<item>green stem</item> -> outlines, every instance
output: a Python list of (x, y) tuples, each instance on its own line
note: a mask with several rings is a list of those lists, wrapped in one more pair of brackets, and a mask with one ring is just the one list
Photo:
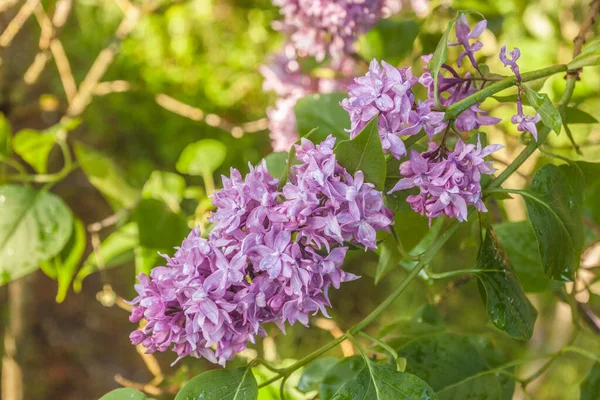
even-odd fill
[(364, 332), (359, 332), (358, 335), (370, 340), (374, 342), (381, 347), (387, 351), (391, 354), (393, 358), (395, 361), (398, 357), (398, 356), (397, 352), (390, 346), (381, 340), (374, 337)]
[(68, 174), (74, 170), (77, 166), (73, 161), (68, 144), (65, 137), (62, 135), (58, 135), (56, 141), (62, 153), (64, 162), (63, 166), (60, 171), (50, 174), (29, 175), (21, 173), (17, 175), (10, 175), (9, 179), (14, 181), (23, 182), (50, 183), (55, 183), (65, 178)]
[[(453, 104), (446, 109), (444, 119), (446, 121), (454, 119), (464, 111), (476, 104), (481, 102), (485, 99), (501, 91), (517, 84), (517, 80), (515, 76), (512, 76), (496, 82), (481, 90)], [(553, 75), (557, 73), (564, 72), (568, 70), (566, 65), (556, 65), (550, 67), (522, 74), (522, 78), (521, 82), (526, 82), (542, 78)]]
[[(480, 271), (474, 269), (456, 270), (438, 273), (431, 271), (428, 265), (425, 269), (427, 275), (433, 279), (444, 279), (450, 277), (458, 276), (468, 274), (476, 274)], [(485, 271), (488, 272), (504, 272), (497, 269), (497, 271)]]

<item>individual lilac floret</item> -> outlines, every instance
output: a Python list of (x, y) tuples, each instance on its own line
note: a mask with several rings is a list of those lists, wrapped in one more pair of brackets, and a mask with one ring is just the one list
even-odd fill
[(481, 182), (481, 174), (491, 175), (496, 169), (491, 168), (492, 163), (483, 158), (503, 147), (499, 145), (490, 145), (482, 148), (479, 138), (477, 145), (467, 144), (459, 139), (454, 150), (448, 153), (434, 142), (430, 142), (428, 151), (421, 154), (413, 150), (408, 161), (403, 162), (400, 166), (400, 173), (403, 177), (392, 189), (390, 193), (415, 187), (419, 188), (419, 193), (408, 195), (407, 200), (413, 210), (431, 219), (443, 215), (463, 221), (467, 219), (467, 206), (472, 205), (481, 212), (487, 211), (482, 199)]
[(288, 183), (278, 192), (279, 181), (270, 175), (264, 162), (253, 169), (244, 177), (233, 168), (230, 177), (223, 177), (223, 189), (212, 195), (216, 210), (209, 220), (214, 224), (208, 240), (200, 237), (198, 230), (193, 230), (172, 258), (167, 257), (167, 266), (154, 268), (149, 276), (140, 274), (130, 321), (137, 322), (144, 319), (148, 322), (129, 336), (133, 344), (141, 344), (150, 352), (172, 349), (180, 358), (186, 356), (201, 357), (222, 365), (232, 359), (259, 335), (265, 335), (264, 323), (274, 322), (283, 332), (287, 323), (308, 324), (309, 314), (321, 313), (328, 317), (326, 309), (329, 305), (329, 287), (339, 288), (341, 283), (359, 278), (341, 268), (349, 245), (372, 249), (376, 247), (376, 231), (392, 225), (392, 212), (383, 206), (382, 194), (364, 180), (360, 171), (353, 176), (337, 163), (333, 150), (335, 139), (331, 136), (317, 147), (305, 138), (295, 147), (299, 163), (293, 166)]
[(345, 54), (350, 54), (355, 51), (354, 44), (358, 36), (370, 29), (381, 16), (383, 0), (273, 0), (273, 4), (279, 6), (284, 19), (274, 24), (275, 28), (290, 35), (291, 42), (300, 56), (314, 56), (318, 61), (322, 61), (329, 54), (335, 62), (341, 60)]
[(520, 50), (515, 47), (513, 51), (507, 52), (505, 44), (500, 50), (499, 57), (504, 66), (509, 66), (512, 71), (515, 75), (518, 81), (521, 81), (521, 77), (519, 69), (517, 62), (520, 56)]
[(471, 44), (470, 40), (476, 39), (483, 33), (487, 26), (487, 20), (478, 21), (472, 31), (465, 15), (465, 14), (461, 14), (458, 19), (455, 26), (456, 28), (456, 33), (457, 43), (449, 44), (451, 46), (463, 46), (464, 50), (460, 54), (457, 61), (457, 66), (462, 67), (462, 62), (465, 56), (468, 57), (474, 67), (478, 69), (478, 64), (474, 57), (474, 53), (482, 48), (483, 44), (478, 40)]
[[(511, 119), (512, 123), (517, 125), (517, 130), (521, 132), (530, 132), (537, 141), (537, 132), (536, 123), (540, 121), (541, 117), (537, 111), (534, 116), (525, 115), (523, 109), (521, 93), (520, 87), (517, 97), (517, 114), (513, 115)], [(511, 52), (506, 52), (506, 47), (505, 45), (500, 49), (499, 58), (505, 66), (509, 66), (512, 71), (515, 75), (518, 81), (521, 81), (521, 77), (517, 61), (520, 56), (520, 51), (517, 47)], [(506, 55), (510, 55), (510, 58)]]
[(384, 151), (391, 153), (396, 159), (406, 155), (406, 150), (401, 137), (415, 134), (424, 129), (430, 137), (443, 130), (446, 125), (443, 121), (444, 113), (430, 110), (432, 105), (428, 102), (416, 104), (412, 88), (419, 80), (413, 76), (410, 68), (398, 69), (382, 60), (381, 65), (374, 59), (370, 64), (369, 70), (365, 76), (355, 78), (354, 82), (348, 86), (348, 98), (342, 100), (341, 105), (350, 115), (351, 122), (350, 135), (352, 139), (360, 133), (372, 118), (379, 114), (378, 125), (379, 133)]

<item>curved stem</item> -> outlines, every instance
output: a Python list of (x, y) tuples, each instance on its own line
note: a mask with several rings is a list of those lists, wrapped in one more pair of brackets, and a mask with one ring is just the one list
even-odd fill
[(403, 259), (405, 259), (413, 261), (417, 261), (419, 258), (419, 256), (415, 256), (409, 253), (404, 247), (396, 231), (394, 226), (393, 225), (389, 228), (396, 242), (398, 250)]
[(374, 342), (381, 347), (388, 351), (395, 361), (399, 357), (396, 351), (390, 346), (381, 340), (374, 337), (364, 332), (359, 332), (358, 335), (370, 340)]
[[(517, 84), (518, 82), (516, 77), (512, 76), (498, 81), (475, 93), (453, 104), (446, 109), (444, 119), (446, 121), (454, 119), (465, 110), (474, 105), (481, 102), (492, 95)], [(521, 82), (531, 81), (549, 76), (562, 72), (567, 72), (567, 66), (562, 64), (522, 74), (522, 78)]]
[[(475, 275), (480, 271), (473, 269), (456, 270), (438, 273), (431, 271), (429, 264), (425, 269), (427, 275), (433, 279), (444, 279), (450, 277), (459, 276), (467, 274), (473, 274)], [(497, 269), (497, 271), (485, 271), (488, 272), (504, 272)]]

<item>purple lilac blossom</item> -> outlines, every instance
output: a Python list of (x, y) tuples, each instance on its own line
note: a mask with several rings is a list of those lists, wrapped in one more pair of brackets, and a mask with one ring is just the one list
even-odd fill
[(479, 139), (477, 145), (467, 144), (459, 139), (453, 151), (448, 153), (434, 142), (430, 142), (428, 151), (420, 154), (412, 149), (409, 161), (403, 162), (400, 166), (400, 173), (402, 177), (389, 193), (417, 187), (420, 193), (408, 195), (407, 200), (413, 210), (431, 219), (444, 215), (464, 222), (467, 218), (467, 206), (472, 205), (481, 212), (487, 211), (482, 199), (481, 180), (481, 174), (491, 175), (495, 170), (491, 167), (492, 163), (483, 158), (503, 147), (497, 144), (487, 146), (483, 148)]
[(474, 67), (478, 69), (478, 64), (474, 57), (474, 53), (482, 48), (483, 46), (482, 42), (478, 40), (471, 44), (470, 41), (479, 37), (485, 30), (487, 26), (487, 20), (479, 21), (471, 31), (471, 29), (466, 17), (465, 14), (461, 14), (458, 19), (455, 26), (456, 28), (456, 33), (457, 43), (449, 43), (450, 46), (461, 46), (465, 49), (459, 54), (457, 61), (457, 66), (461, 68), (464, 57), (468, 57)]
[(148, 322), (129, 336), (133, 344), (142, 344), (148, 352), (165, 351), (170, 348), (178, 354), (178, 360), (188, 355), (224, 365), (258, 336), (267, 335), (263, 324), (273, 322), (284, 332), (286, 324), (299, 322), (307, 326), (309, 314), (321, 313), (327, 317), (326, 307), (330, 306), (329, 287), (339, 288), (341, 283), (359, 278), (341, 269), (349, 244), (370, 249), (376, 248), (376, 231), (392, 225), (392, 212), (384, 207), (382, 195), (372, 184), (364, 182), (363, 174), (359, 171), (353, 176), (337, 163), (333, 150), (336, 138), (330, 137), (317, 146), (305, 138), (295, 147), (299, 163), (293, 167), (288, 181), (278, 193), (279, 181), (270, 175), (264, 162), (243, 176), (233, 168), (229, 177), (223, 177), (223, 189), (215, 193), (212, 199), (216, 209), (211, 218), (214, 226), (207, 239), (200, 237), (198, 230), (193, 230), (171, 258), (166, 256), (166, 266), (153, 268), (149, 277), (140, 273), (135, 289), (138, 293), (130, 319), (133, 323), (144, 319)]
[[(530, 132), (537, 141), (537, 132), (536, 123), (540, 121), (541, 117), (537, 111), (533, 116), (525, 115), (523, 110), (521, 88), (519, 88), (517, 99), (517, 113), (511, 117), (511, 122), (517, 125), (517, 130), (521, 132)], [(507, 52), (505, 44), (500, 50), (499, 57), (504, 66), (509, 66), (511, 70), (515, 75), (518, 81), (521, 81), (521, 77), (517, 61), (520, 56), (520, 50), (515, 47), (512, 52)], [(510, 59), (506, 56), (510, 54)]]
[(273, 4), (280, 7), (280, 12), (283, 17), (283, 21), (277, 21), (274, 25), (275, 29), (287, 33), (296, 51), (301, 57), (314, 56), (318, 61), (322, 61), (326, 55), (330, 55), (334, 61), (342, 59), (344, 55), (353, 53), (355, 41), (359, 35), (369, 30), (381, 16), (383, 0), (273, 0)]
[(352, 139), (359, 134), (372, 118), (379, 114), (378, 127), (384, 151), (392, 154), (396, 159), (406, 155), (406, 149), (400, 137), (417, 134), (423, 128), (431, 138), (445, 128), (443, 120), (444, 113), (430, 110), (433, 104), (430, 100), (423, 102), (415, 103), (412, 87), (418, 82), (418, 78), (412, 76), (411, 67), (399, 69), (382, 60), (381, 64), (375, 59), (370, 62), (369, 70), (365, 76), (355, 78), (353, 83), (348, 86), (348, 98), (342, 100), (341, 105), (350, 115), (351, 125), (349, 131)]

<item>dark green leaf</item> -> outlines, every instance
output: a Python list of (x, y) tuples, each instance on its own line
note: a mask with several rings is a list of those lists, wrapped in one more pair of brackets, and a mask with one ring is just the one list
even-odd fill
[(82, 282), (86, 277), (100, 269), (100, 264), (98, 258), (100, 258), (104, 269), (111, 268), (131, 261), (134, 257), (133, 250), (139, 243), (137, 223), (131, 222), (116, 230), (103, 240), (100, 246), (99, 254), (93, 253), (90, 254), (82, 267), (77, 274), (73, 283), (74, 292), (79, 293), (82, 287)]
[(177, 171), (184, 174), (205, 176), (213, 174), (222, 164), (225, 160), (227, 152), (227, 148), (222, 142), (212, 139), (205, 139), (189, 144), (182, 152), (176, 165)]
[(573, 280), (574, 270), (578, 267), (583, 241), (583, 230), (581, 222), (581, 205), (580, 200), (583, 187), (579, 186), (583, 180), (577, 168), (562, 169), (552, 164), (546, 164), (534, 176), (530, 191), (520, 192), (526, 202), (529, 218), (538, 242), (538, 247), (545, 274), (548, 278), (566, 281)]
[(82, 168), (88, 177), (90, 183), (104, 195), (114, 208), (132, 208), (139, 199), (139, 191), (133, 188), (122, 178), (122, 174), (111, 159), (81, 143), (75, 143), (75, 153)]
[(320, 398), (323, 400), (330, 400), (337, 391), (347, 382), (357, 375), (364, 368), (364, 361), (361, 356), (351, 356), (341, 360), (329, 369), (320, 386)]
[[(407, 366), (406, 371), (423, 379), (438, 393), (440, 399), (466, 399), (475, 398), (499, 400), (501, 392), (500, 386), (495, 376), (490, 373), (490, 378), (486, 380), (489, 385), (489, 392), (483, 397), (472, 397), (481, 395), (481, 383), (477, 378), (483, 372), (489, 369), (488, 365), (485, 360), (471, 343), (468, 338), (448, 333), (427, 336), (413, 340), (398, 350), (399, 356), (407, 358)], [(452, 397), (452, 395), (460, 393), (460, 397)]]
[(142, 392), (135, 389), (127, 388), (121, 388), (111, 391), (103, 396), (98, 400), (148, 400), (148, 397)]
[(377, 118), (374, 118), (362, 131), (358, 136), (351, 140), (342, 141), (338, 143), (334, 150), (339, 164), (345, 168), (350, 174), (355, 175), (357, 171), (362, 171), (367, 182), (373, 183), (378, 190), (383, 190), (386, 177), (386, 163), (382, 148), (378, 131)]
[(543, 124), (555, 131), (557, 135), (560, 134), (562, 126), (562, 120), (561, 115), (547, 95), (543, 93), (539, 93), (523, 85), (524, 91), (529, 104), (539, 113)]
[(600, 393), (600, 363), (596, 362), (590, 370), (588, 374), (581, 384), (580, 389), (580, 400), (597, 400)]
[(333, 93), (329, 94), (318, 94), (306, 96), (298, 101), (295, 107), (296, 125), (300, 136), (304, 136), (315, 128), (318, 128), (311, 136), (311, 140), (317, 144), (331, 134), (336, 137), (338, 141), (349, 139), (349, 134), (344, 129), (350, 129), (350, 119), (348, 113), (338, 104), (348, 95), (345, 93)]
[(20, 131), (14, 136), (12, 144), (14, 151), (25, 161), (29, 164), (39, 173), (46, 173), (48, 156), (54, 145), (55, 141), (55, 131), (40, 132), (30, 129), (25, 129)]
[(499, 224), (493, 226), (494, 230), (507, 254), (512, 266), (516, 273), (519, 281), (526, 292), (542, 292), (548, 289), (550, 282), (544, 275), (542, 266), (538, 251), (536, 238), (530, 223), (527, 221), (520, 221), (518, 222), (507, 222)]
[(155, 199), (144, 199), (139, 203), (134, 212), (134, 219), (138, 225), (139, 239), (139, 244), (144, 247), (156, 249), (161, 249), (165, 248), (170, 249), (181, 244), (181, 241), (186, 237), (189, 232), (186, 218), (180, 214), (172, 212), (163, 202)]
[(502, 400), (502, 388), (498, 379), (498, 378), (491, 374), (486, 375), (469, 377), (465, 380), (446, 387), (437, 392), (440, 400), (468, 399), (489, 400)]
[(323, 357), (309, 364), (304, 370), (297, 386), (298, 390), (305, 393), (311, 391), (319, 390), (320, 385), (328, 371), (340, 360), (332, 357)]
[(157, 170), (152, 172), (148, 180), (144, 185), (142, 192), (142, 198), (152, 198), (164, 201), (169, 207), (173, 211), (177, 212), (181, 209), (179, 205), (182, 200), (186, 186), (185, 179), (181, 176), (175, 173), (160, 171)]
[(425, 382), (416, 376), (405, 372), (399, 372), (389, 365), (381, 365), (368, 360), (361, 371), (351, 380), (342, 386), (335, 394), (332, 399), (335, 400), (353, 400), (358, 399), (381, 400), (434, 400), (438, 398), (432, 388)]
[(517, 339), (526, 340), (530, 339), (533, 333), (534, 324), (537, 317), (537, 312), (524, 293), (504, 251), (493, 230), (490, 225), (487, 230), (485, 239), (481, 247), (479, 257), (475, 269), (479, 271), (477, 275), (481, 285), (480, 290), (483, 299), (487, 306), (488, 315), (495, 326), (509, 335)]
[(567, 64), (568, 70), (576, 70), (582, 67), (600, 65), (600, 40), (595, 40), (590, 43), (580, 54)]
[(258, 396), (258, 386), (250, 368), (236, 368), (234, 369), (228, 369), (210, 370), (199, 375), (187, 382), (177, 394), (174, 400), (255, 400)]
[[(403, 19), (381, 19), (374, 28), (370, 30), (367, 34), (362, 36), (359, 43), (360, 53), (364, 59), (369, 60), (373, 59), (384, 60), (393, 65), (397, 64), (412, 53), (414, 42), (419, 33), (419, 23), (411, 19), (407, 20)], [(402, 41), (397, 39), (402, 37)]]
[(284, 173), (286, 169), (289, 152), (275, 152), (267, 155), (265, 159), (267, 165), (267, 169), (272, 176), (277, 178), (281, 177)]
[(380, 338), (385, 338), (389, 345), (395, 348), (400, 348), (410, 341), (421, 337), (443, 332), (446, 330), (445, 324), (435, 306), (427, 304), (420, 308), (411, 318), (398, 321), (383, 328), (380, 333)]
[(40, 191), (25, 187), (13, 185), (0, 186), (0, 285), (18, 278), (37, 270), (41, 261), (48, 260), (59, 253), (70, 238), (73, 226), (73, 217), (71, 211), (59, 197), (46, 191)]
[(565, 119), (568, 124), (591, 124), (598, 123), (598, 120), (593, 116), (584, 111), (574, 107), (567, 107), (565, 111)]

